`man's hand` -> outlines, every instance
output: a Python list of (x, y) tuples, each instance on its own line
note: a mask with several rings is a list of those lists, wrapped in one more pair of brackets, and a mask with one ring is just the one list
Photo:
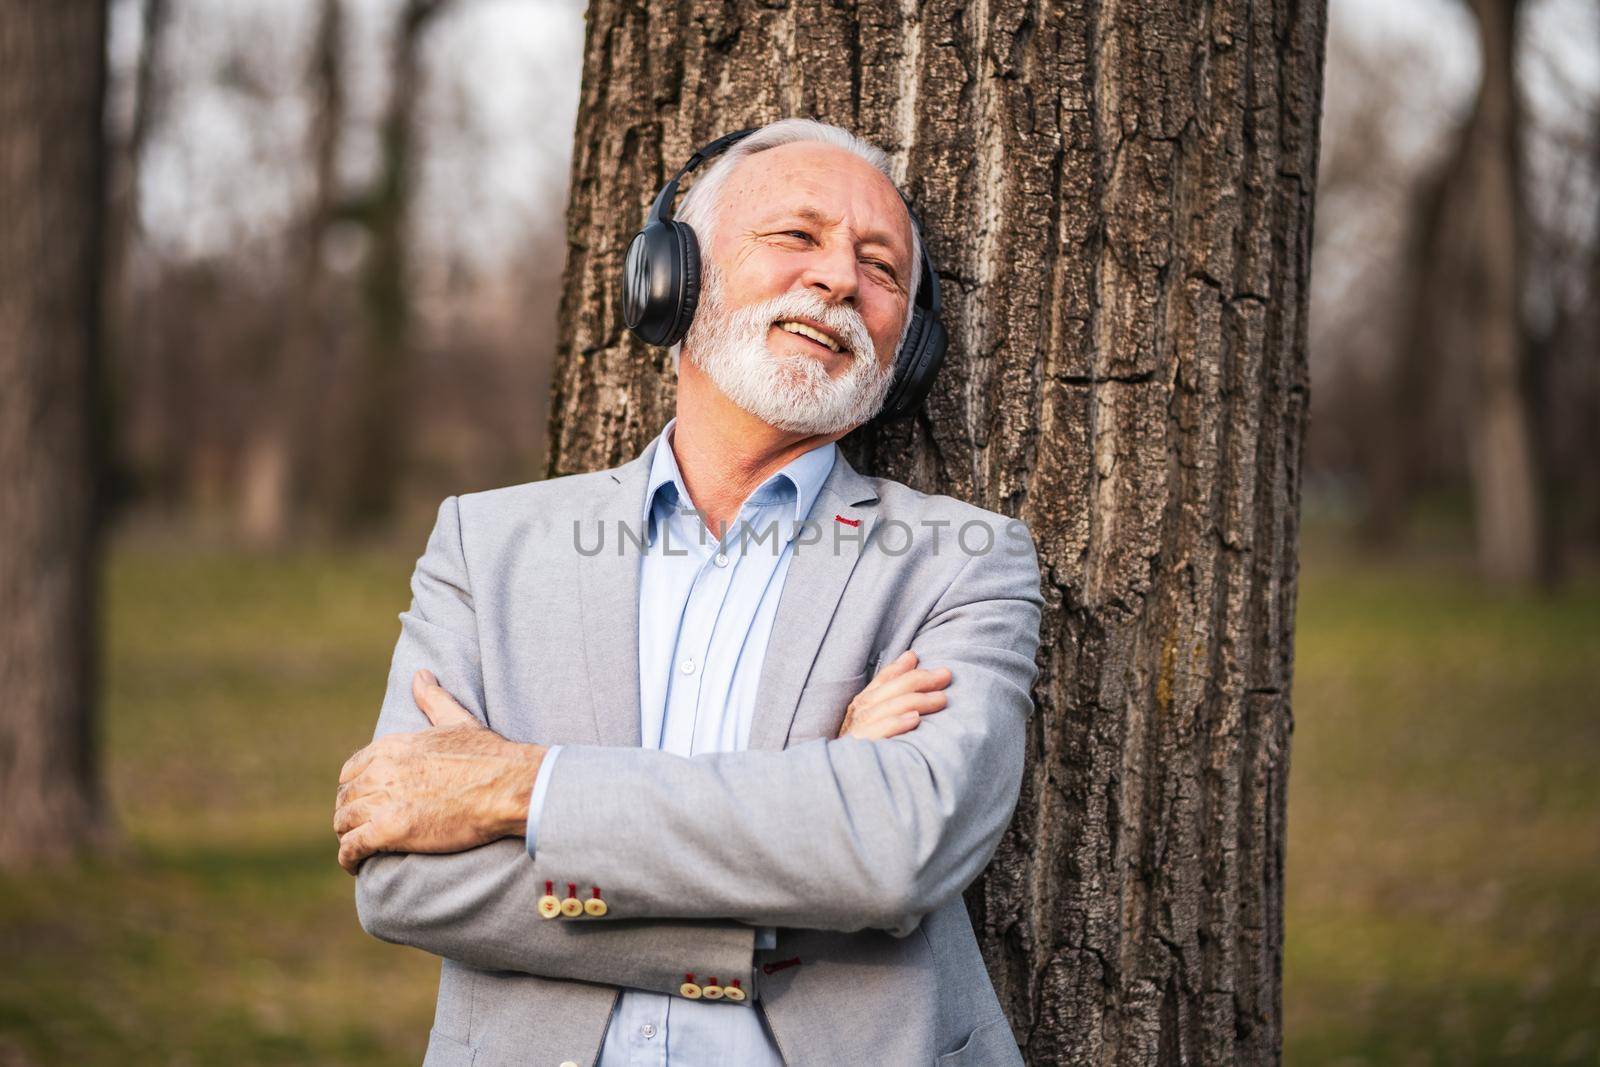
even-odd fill
[(924, 714), (931, 714), (944, 708), (947, 699), (943, 691), (952, 678), (949, 668), (915, 669), (917, 653), (907, 650), (883, 668), (848, 705), (839, 735), (871, 740), (883, 740), (916, 728)]
[(386, 735), (355, 753), (341, 770), (333, 827), (339, 839), (339, 864), (354, 875), (363, 859), (376, 852), (455, 852), (523, 833), (533, 785), (546, 748), (511, 742), (482, 725), (440, 686), (431, 671), (419, 670), (413, 677), (412, 696), (433, 726), (420, 732)]

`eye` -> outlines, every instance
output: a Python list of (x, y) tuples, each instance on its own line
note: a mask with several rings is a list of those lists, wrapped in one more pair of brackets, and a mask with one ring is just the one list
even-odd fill
[(805, 231), (795, 230), (785, 231), (784, 236), (789, 236), (808, 241), (811, 239), (811, 235)]

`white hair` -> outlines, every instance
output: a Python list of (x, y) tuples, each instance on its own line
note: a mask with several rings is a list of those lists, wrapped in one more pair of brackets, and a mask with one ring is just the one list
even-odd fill
[[(809, 119), (789, 118), (770, 123), (736, 142), (707, 165), (684, 196), (673, 218), (688, 225), (696, 232), (702, 256), (702, 276), (716, 229), (721, 191), (732, 171), (745, 159), (757, 153), (786, 144), (805, 142), (821, 143), (849, 151), (872, 166), (894, 185), (888, 157), (881, 149), (840, 127)], [(907, 214), (911, 237), (910, 277), (907, 287), (907, 313), (895, 351), (904, 340), (912, 319), (921, 271), (921, 240), (907, 207)], [(671, 346), (673, 365), (677, 370), (682, 342)]]

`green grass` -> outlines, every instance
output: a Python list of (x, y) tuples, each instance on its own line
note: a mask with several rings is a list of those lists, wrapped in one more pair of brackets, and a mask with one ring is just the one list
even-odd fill
[[(125, 842), (116, 853), (52, 874), (0, 882), (0, 1064), (378, 1065), (419, 1063), (431, 1017), (437, 961), (366, 938), (355, 921), (350, 880), (336, 867), (330, 822), (333, 781), (342, 758), (368, 740), (407, 592), (411, 553), (258, 555), (123, 543), (108, 574), (106, 752), (108, 784)], [(1315, 536), (1307, 541), (1299, 607), (1291, 793), (1285, 1002), (1288, 1064), (1600, 1064), (1600, 586), (1588, 580), (1555, 599), (1489, 594), (1464, 577), (1459, 566), (1417, 559), (1376, 565)]]
[(353, 906), (353, 882), (336, 866), (331, 820), (333, 790), (343, 758), (369, 740), (407, 590), (411, 558), (385, 554), (260, 556), (141, 547), (118, 550), (108, 575), (106, 753), (108, 786), (125, 841), (118, 853), (55, 875), (0, 882), (0, 1064), (374, 1065), (420, 1063), (431, 1016), (438, 961), (371, 940), (359, 929)]
[(1591, 579), (1556, 597), (1496, 594), (1463, 577), (1460, 567), (1415, 560), (1378, 566), (1312, 544), (1301, 582), (1291, 764), (1285, 1000), (1288, 1064), (1600, 1064), (1600, 608), (1600, 591)]

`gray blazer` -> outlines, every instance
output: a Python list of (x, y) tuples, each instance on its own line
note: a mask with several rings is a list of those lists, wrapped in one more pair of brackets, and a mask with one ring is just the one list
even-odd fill
[[(961, 896), (986, 865), (1013, 813), (1020, 787), (1042, 603), (1034, 543), (1023, 524), (945, 496), (929, 496), (889, 480), (863, 477), (839, 454), (793, 555), (766, 655), (748, 751), (684, 757), (640, 747), (637, 533), (654, 444), (620, 468), (446, 498), (415, 574), (375, 734), (426, 728), (410, 692), (411, 673), (426, 665), (470, 712), (510, 739), (567, 746), (552, 767), (534, 860), (517, 837), (456, 854), (378, 854), (366, 860), (356, 880), (357, 913), (369, 934), (443, 957), (440, 989), (425, 1067), (594, 1065), (621, 986), (679, 995), (688, 974), (755, 993), (725, 1010), (763, 1012), (787, 1065), (1009, 1065), (1023, 1062), (985, 969)], [(953, 672), (946, 708), (889, 742), (835, 738), (847, 703), (881, 664), (908, 648)], [(558, 896), (604, 894), (605, 915), (540, 917), (547, 882)], [(779, 927), (776, 948), (753, 952), (755, 925)]]

